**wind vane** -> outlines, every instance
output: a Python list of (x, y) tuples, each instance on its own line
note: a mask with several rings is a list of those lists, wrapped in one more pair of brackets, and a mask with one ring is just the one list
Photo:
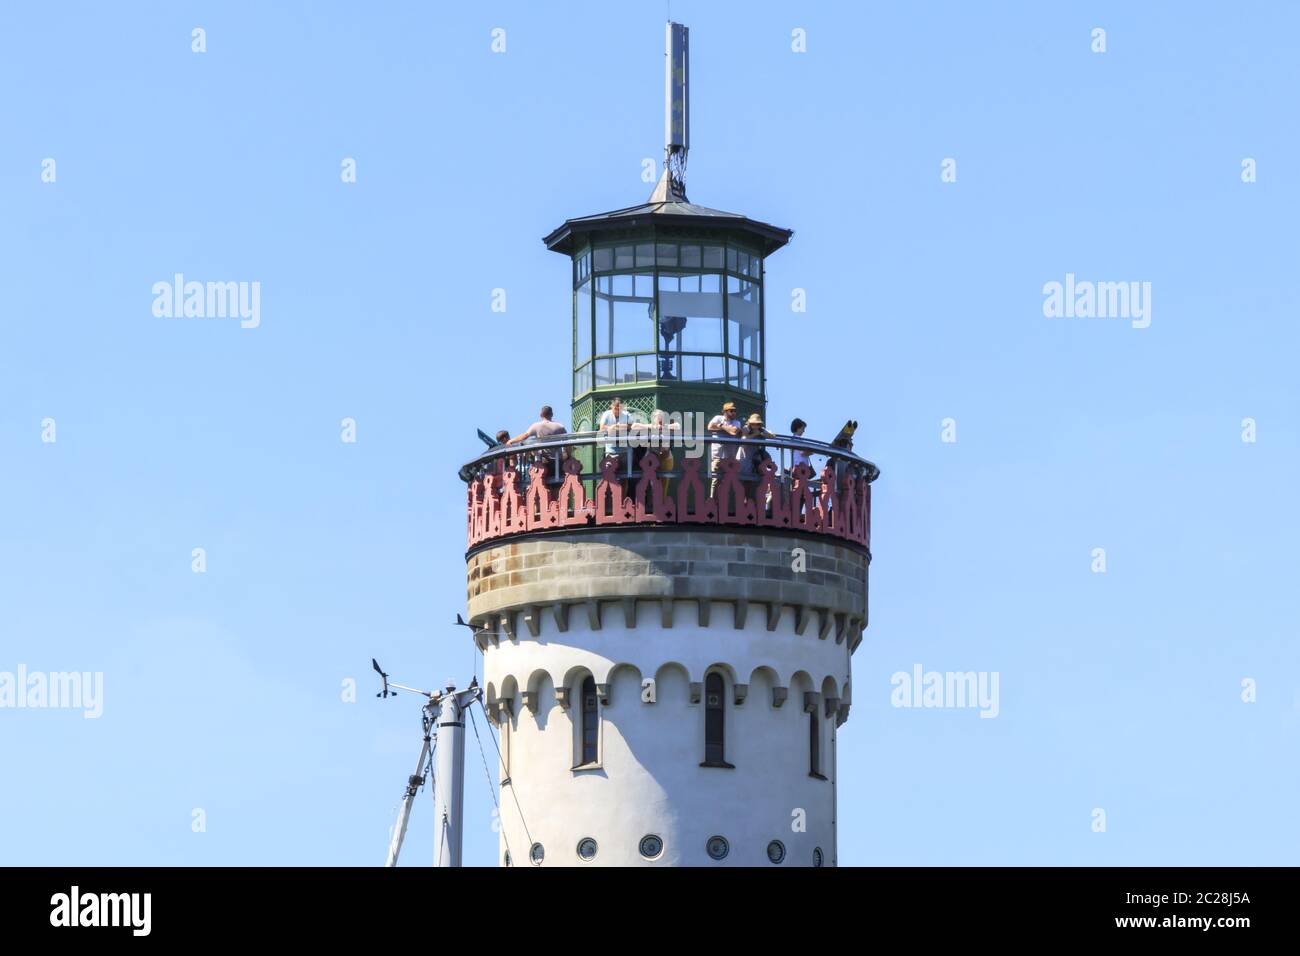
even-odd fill
[[(475, 676), (466, 690), (458, 691), (449, 683), (443, 691), (427, 691), (391, 681), (373, 657), (372, 666), (382, 679), (382, 690), (375, 696), (384, 699), (396, 696), (398, 690), (424, 697), (426, 702), (422, 708), (422, 746), (415, 771), (408, 779), (391, 839), (386, 866), (396, 866), (405, 837), (412, 808), (418, 792), (432, 777), (435, 817), (434, 866), (460, 867), (463, 823), (464, 712), (474, 703), (482, 704), (482, 691)], [(458, 614), (457, 623), (465, 624)]]

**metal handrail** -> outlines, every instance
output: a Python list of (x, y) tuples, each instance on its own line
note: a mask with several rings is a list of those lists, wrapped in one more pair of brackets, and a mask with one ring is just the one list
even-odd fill
[[(500, 459), (521, 456), (536, 462), (541, 458), (549, 459), (547, 483), (557, 483), (563, 480), (562, 465), (574, 449), (616, 447), (622, 460), (620, 478), (639, 478), (641, 473), (638, 464), (641, 452), (648, 450), (699, 450), (697, 454), (684, 457), (711, 457), (714, 445), (761, 448), (772, 454), (781, 475), (789, 475), (795, 451), (821, 456), (852, 469), (854, 473), (872, 483), (880, 474), (875, 464), (851, 452), (827, 443), (800, 437), (775, 435), (767, 438), (741, 438), (711, 433), (684, 433), (680, 430), (656, 429), (644, 422), (620, 426), (617, 433), (593, 431), (565, 434), (543, 439), (531, 439), (512, 445), (498, 445), (466, 463), (458, 473), (467, 484), (490, 471)], [(607, 456), (603, 451), (593, 459), (597, 470), (580, 472), (581, 480), (600, 478), (599, 464)], [(525, 486), (530, 479), (528, 464), (516, 463), (516, 470)], [(657, 472), (661, 478), (678, 478), (682, 473), (678, 467)]]

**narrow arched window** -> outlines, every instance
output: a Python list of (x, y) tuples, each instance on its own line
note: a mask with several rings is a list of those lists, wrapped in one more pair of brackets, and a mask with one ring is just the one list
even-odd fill
[(720, 673), (714, 672), (706, 675), (705, 686), (705, 766), (727, 766), (724, 757), (724, 699), (724, 682)]
[(815, 707), (809, 714), (810, 776), (822, 778), (820, 756), (820, 737), (819, 716)]
[(583, 680), (581, 688), (581, 764), (597, 763), (598, 719), (598, 702), (594, 677), (588, 676)]

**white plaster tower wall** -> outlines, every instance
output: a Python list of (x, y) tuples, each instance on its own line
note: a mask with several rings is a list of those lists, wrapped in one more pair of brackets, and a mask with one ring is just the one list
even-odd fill
[[(773, 865), (834, 865), (836, 839), (836, 735), (851, 698), (850, 658), (865, 625), (867, 555), (847, 545), (786, 534), (674, 529), (630, 530), (580, 535), (548, 535), (484, 549), (470, 556), (470, 619), (496, 636), (482, 638), (488, 706), (502, 740), (501, 859), (528, 866), (534, 846), (541, 846), (542, 865)], [(704, 766), (710, 673), (722, 679), (723, 766)], [(589, 676), (596, 690), (596, 760), (583, 762), (581, 689)], [(793, 549), (803, 548), (806, 570), (794, 570)], [(595, 855), (583, 860), (578, 844), (594, 840)]]

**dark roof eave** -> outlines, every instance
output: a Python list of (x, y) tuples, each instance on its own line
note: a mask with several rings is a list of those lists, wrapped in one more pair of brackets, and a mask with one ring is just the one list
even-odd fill
[(787, 244), (793, 235), (793, 231), (742, 217), (700, 216), (666, 213), (647, 213), (629, 216), (569, 220), (542, 239), (548, 249), (566, 255), (572, 255), (574, 242), (579, 235), (626, 230), (659, 225), (692, 227), (727, 230), (749, 234), (763, 240), (763, 256), (769, 255)]

